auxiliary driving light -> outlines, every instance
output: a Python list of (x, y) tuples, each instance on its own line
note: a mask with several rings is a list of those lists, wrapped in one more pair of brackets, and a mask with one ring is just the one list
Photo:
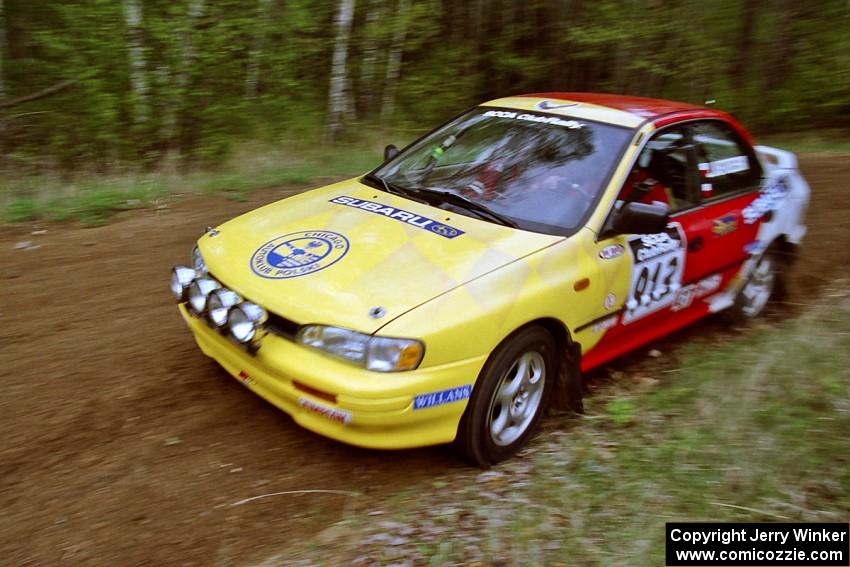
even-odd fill
[(179, 264), (172, 269), (170, 288), (177, 302), (181, 303), (187, 300), (187, 290), (192, 281), (197, 277), (197, 272), (191, 268)]
[(209, 320), (215, 327), (220, 328), (224, 327), (227, 322), (229, 309), (241, 301), (241, 297), (234, 291), (224, 288), (220, 288), (211, 292), (207, 301), (207, 315)]
[(195, 245), (192, 250), (191, 255), (192, 263), (195, 270), (200, 274), (204, 274), (208, 272), (208, 269), (204, 259), (197, 245)]
[(188, 287), (187, 293), (190, 310), (197, 316), (203, 315), (209, 294), (213, 291), (221, 287), (220, 283), (210, 278), (202, 277), (194, 280)]
[(259, 328), (266, 319), (266, 313), (263, 308), (255, 304), (248, 302), (242, 302), (230, 308), (227, 319), (229, 331), (234, 340), (243, 344), (247, 344), (253, 341), (257, 338)]

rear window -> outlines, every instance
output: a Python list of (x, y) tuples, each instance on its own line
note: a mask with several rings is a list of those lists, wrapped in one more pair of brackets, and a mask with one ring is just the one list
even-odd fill
[(761, 169), (748, 145), (727, 125), (717, 121), (696, 123), (692, 128), (693, 136), (700, 159), (699, 165), (704, 184), (708, 184), (707, 190), (709, 190), (713, 198), (757, 188), (761, 178)]

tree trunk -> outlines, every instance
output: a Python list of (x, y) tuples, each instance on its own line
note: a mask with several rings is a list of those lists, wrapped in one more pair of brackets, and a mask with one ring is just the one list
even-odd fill
[[(4, 102), (6, 95), (3, 66), (5, 56), (7, 52), (6, 45), (6, 33), (5, 16), (3, 0), (0, 0), (0, 103)], [(0, 115), (0, 150), (5, 150), (5, 135), (6, 125), (5, 118)]]
[(179, 65), (179, 69), (177, 79), (177, 83), (181, 90), (188, 86), (189, 77), (189, 73), (195, 53), (193, 38), (193, 32), (196, 26), (197, 22), (203, 15), (206, 5), (204, 0), (193, 0), (189, 7), (187, 15), (187, 30), (184, 35)]
[(388, 60), (383, 102), (381, 115), (383, 120), (390, 120), (394, 114), (397, 85), (400, 75), (401, 62), (404, 50), (404, 45), (406, 34), (406, 14), (408, 7), (408, 0), (399, 0), (397, 8), (397, 12), (395, 25), (396, 27)]
[(362, 93), (362, 109), (367, 116), (371, 114), (375, 105), (376, 68), (377, 64), (378, 48), (378, 41), (371, 34), (375, 34), (377, 23), (380, 17), (380, 4), (377, 0), (374, 0), (368, 5), (368, 9), (365, 26), (365, 31), (367, 35), (366, 44), (364, 50), (360, 81), (360, 89)]
[(730, 72), (735, 87), (740, 93), (743, 88), (750, 65), (755, 29), (756, 16), (758, 7), (758, 0), (744, 0), (742, 16), (736, 43), (736, 51), (733, 58), (732, 66)]
[(258, 5), (258, 21), (251, 49), (249, 53), (248, 67), (246, 75), (245, 92), (245, 97), (249, 99), (255, 99), (258, 93), (261, 62), (260, 62), (265, 44), (266, 28), (266, 24), (269, 14), (269, 9), (271, 5), (271, 0), (259, 0)]
[[(193, 0), (188, 8), (186, 26), (180, 42), (181, 46), (174, 83), (177, 87), (169, 98), (163, 119), (163, 131), (162, 136), (167, 147), (171, 147), (178, 130), (178, 125), (185, 103), (185, 96), (189, 83), (189, 74), (194, 55), (193, 33), (198, 21), (203, 15), (205, 8), (205, 0)], [(175, 74), (166, 66), (161, 66), (160, 71), (161, 76), (166, 79)]]
[(6, 55), (6, 36), (5, 32), (6, 28), (5, 21), (5, 16), (3, 0), (0, 0), (0, 101), (4, 100), (6, 95), (3, 68), (4, 58)]
[(125, 21), (127, 28), (127, 47), (130, 63), (130, 75), (133, 94), (133, 116), (135, 124), (140, 124), (146, 122), (149, 116), (148, 101), (148, 88), (142, 30), (143, 15), (142, 8), (138, 0), (123, 0), (123, 6)]
[(777, 18), (776, 27), (772, 35), (773, 39), (771, 53), (767, 63), (767, 68), (764, 74), (763, 95), (769, 97), (782, 84), (790, 69), (795, 45), (795, 40), (793, 32), (793, 25), (795, 17), (795, 8), (791, 0), (774, 0), (774, 4)]
[(336, 18), (336, 26), (337, 30), (331, 72), (329, 89), (328, 120), (326, 136), (329, 141), (335, 140), (342, 128), (345, 120), (345, 112), (348, 105), (346, 98), (347, 94), (346, 90), (348, 82), (347, 71), (347, 59), (351, 27), (354, 13), (355, 0), (340, 0), (338, 12)]

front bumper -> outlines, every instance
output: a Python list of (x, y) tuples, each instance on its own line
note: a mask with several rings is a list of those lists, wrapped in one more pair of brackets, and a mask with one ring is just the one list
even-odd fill
[[(288, 414), (300, 425), (316, 433), (350, 444), (369, 448), (388, 449), (410, 448), (451, 442), (455, 437), (460, 418), (466, 406), (467, 399), (414, 409), (414, 397), (435, 393), (473, 384), (486, 360), (484, 355), (436, 367), (422, 368), (410, 372), (388, 373), (373, 372), (347, 364), (271, 333), (262, 339), (262, 348), (253, 356), (188, 312), (184, 305), (179, 305), (180, 312), (204, 354), (214, 359), (229, 373), (250, 389)], [(311, 390), (335, 395), (335, 403), (314, 394)]]

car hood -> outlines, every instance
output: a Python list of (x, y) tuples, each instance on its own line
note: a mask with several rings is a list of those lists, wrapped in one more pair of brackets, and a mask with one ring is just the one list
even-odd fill
[(564, 238), (523, 231), (440, 209), (368, 187), (355, 179), (331, 185), (276, 202), (226, 222), (203, 236), (198, 243), (211, 274), (244, 297), (299, 324), (314, 323), (342, 326), (370, 334), (400, 315), (437, 296), (563, 239)]

